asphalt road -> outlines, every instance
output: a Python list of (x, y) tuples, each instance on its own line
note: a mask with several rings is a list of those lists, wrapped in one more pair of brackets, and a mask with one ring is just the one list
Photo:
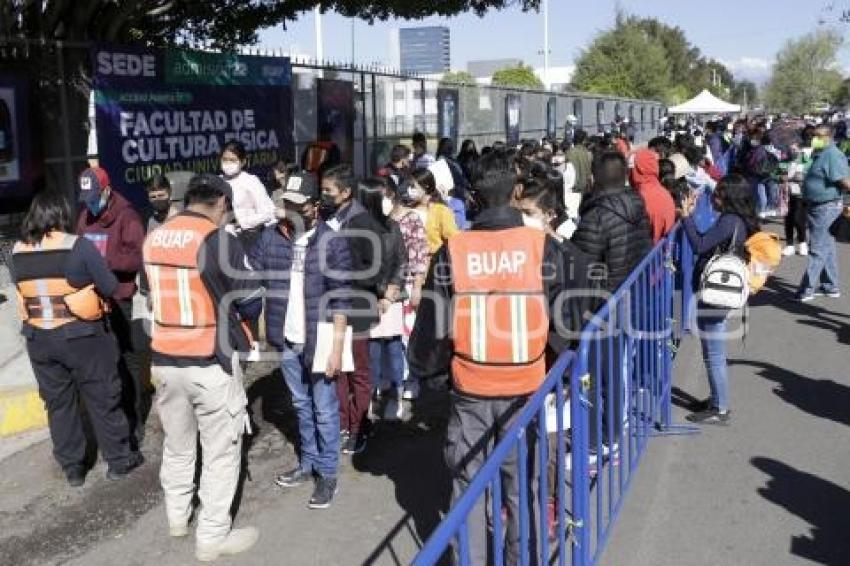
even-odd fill
[[(702, 435), (659, 438), (650, 446), (601, 563), (608, 566), (704, 566), (715, 565), (768, 566), (815, 564), (842, 566), (850, 564), (850, 354), (850, 286), (845, 286), (843, 299), (819, 298), (805, 305), (792, 299), (805, 266), (805, 258), (787, 258), (766, 291), (752, 299), (751, 326), (744, 345), (739, 341), (729, 342), (731, 402), (733, 420), (730, 427), (705, 427)], [(690, 339), (681, 355), (676, 377), (681, 399), (707, 397), (707, 380), (696, 341)], [(850, 271), (850, 247), (840, 246), (843, 282)], [(681, 422), (686, 411), (677, 406), (676, 412)]]
[[(727, 428), (706, 428), (701, 435), (653, 439), (601, 561), (602, 565), (651, 566), (850, 564), (850, 371), (850, 299), (819, 299), (804, 306), (790, 299), (805, 261), (792, 257), (754, 303), (746, 343), (730, 342), (733, 424)], [(283, 491), (272, 484), (274, 475), (294, 464), (292, 415), (287, 410), (282, 384), (269, 365), (255, 366), (249, 391), (257, 435), (246, 452), (247, 472), (238, 504), (236, 525), (254, 524), (262, 530), (258, 546), (237, 558), (220, 560), (221, 564), (260, 565), (408, 564), (448, 506), (449, 486), (441, 455), (445, 406), (438, 395), (422, 407), (410, 422), (378, 427), (367, 451), (353, 460), (343, 457), (339, 494), (330, 511), (308, 511), (309, 486)], [(0, 460), (0, 564), (22, 566), (40, 564), (179, 566), (194, 563), (192, 539), (168, 539), (158, 476), (161, 435), (155, 414), (149, 423), (144, 447), (147, 463), (124, 482), (108, 482), (103, 464), (96, 465), (83, 489), (68, 489), (50, 454), (50, 443), (43, 440)], [(677, 359), (677, 398), (705, 397), (707, 386), (697, 341), (687, 340)], [(842, 248), (843, 273), (850, 273), (850, 254)], [(682, 420), (685, 410), (677, 406), (675, 414)]]

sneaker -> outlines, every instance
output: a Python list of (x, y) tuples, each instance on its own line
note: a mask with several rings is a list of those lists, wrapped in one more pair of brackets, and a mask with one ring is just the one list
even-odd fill
[(840, 298), (842, 293), (838, 290), (827, 291), (819, 290), (814, 293), (814, 296), (826, 297), (831, 298)]
[(798, 293), (797, 296), (797, 300), (804, 303), (814, 300), (815, 296), (816, 295), (812, 292), (806, 292), (802, 293)]
[(67, 482), (70, 487), (80, 487), (84, 485), (86, 476), (85, 469), (81, 467), (73, 467), (68, 469), (65, 473), (66, 478)]
[(219, 556), (226, 555), (234, 555), (245, 551), (252, 547), (257, 541), (259, 537), (259, 533), (257, 529), (253, 527), (243, 527), (245, 528), (233, 529), (227, 534), (224, 539), (216, 543), (197, 544), (195, 553), (197, 560), (204, 562), (208, 562), (216, 560)]
[(342, 444), (342, 453), (344, 454), (351, 455), (358, 454), (364, 451), (366, 447), (366, 436), (358, 433), (359, 434), (353, 434), (349, 436), (345, 443)]
[(699, 424), (729, 425), (730, 420), (730, 411), (722, 412), (715, 408), (712, 408), (706, 411), (697, 412), (686, 416), (686, 420)]
[(390, 398), (387, 402), (384, 410), (383, 419), (386, 420), (401, 420), (403, 416), (403, 404), (398, 398)]
[(142, 454), (138, 452), (132, 452), (128, 458), (127, 462), (122, 466), (113, 467), (110, 463), (107, 473), (107, 478), (114, 481), (120, 480), (126, 477), (135, 469), (145, 462)]
[(808, 256), (809, 252), (808, 244), (804, 242), (799, 244), (797, 250), (797, 254), (801, 256)]
[(300, 466), (276, 476), (274, 483), (280, 487), (289, 488), (296, 487), (310, 480), (312, 476), (311, 473), (303, 469)]
[(792, 245), (788, 245), (783, 248), (782, 252), (782, 256), (788, 257), (791, 256), (795, 255), (797, 252), (796, 248)]
[(412, 379), (405, 382), (404, 392), (402, 396), (404, 400), (413, 400), (419, 398), (420, 389), (420, 385), (418, 379)]
[(261, 346), (259, 342), (252, 342), (251, 349), (246, 357), (246, 361), (251, 362), (258, 362), (262, 360), (262, 355)]
[(336, 478), (327, 478), (319, 477), (316, 481), (314, 491), (308, 502), (308, 508), (313, 509), (326, 509), (330, 507), (334, 496), (338, 491)]
[(350, 438), (350, 432), (346, 430), (340, 431), (339, 444), (340, 450), (343, 451), (347, 444)]

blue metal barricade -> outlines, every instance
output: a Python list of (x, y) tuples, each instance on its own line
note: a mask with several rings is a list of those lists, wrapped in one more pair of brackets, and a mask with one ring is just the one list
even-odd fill
[[(575, 354), (563, 352), (549, 373), (542, 387), (531, 397), (463, 494), (414, 560), (417, 566), (436, 564), (452, 546), (457, 564), (470, 564), (468, 523), (471, 512), (481, 499), (490, 496), (490, 541), (494, 564), (504, 564), (501, 467), (513, 450), (519, 450), (520, 499), (535, 491), (526, 489), (529, 481), (537, 481), (538, 544), (529, 549), (531, 519), (524, 505), (520, 514), (520, 564), (567, 563), (577, 566), (595, 565), (604, 548), (651, 436), (693, 429), (672, 424), (671, 399), (674, 349), (681, 335), (689, 330), (692, 293), (693, 253), (680, 224), (650, 252), (583, 328)], [(546, 399), (554, 394), (557, 423), (554, 464), (548, 453), (546, 421)], [(526, 470), (526, 431), (537, 426), (537, 470), (532, 475)], [(569, 431), (564, 425), (563, 407), (566, 401), (563, 379), (569, 369)], [(555, 537), (550, 541), (547, 537), (547, 506), (554, 502)], [(548, 485), (546, 468), (554, 465), (556, 487)]]

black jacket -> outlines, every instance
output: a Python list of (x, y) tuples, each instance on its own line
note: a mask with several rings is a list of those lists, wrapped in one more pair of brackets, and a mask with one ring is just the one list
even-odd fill
[(632, 270), (652, 248), (652, 236), (648, 217), (642, 200), (636, 191), (628, 187), (599, 190), (586, 194), (579, 213), (581, 219), (571, 241), (589, 257), (592, 262), (600, 265), (600, 270), (591, 265), (591, 277), (599, 282), (602, 288), (612, 293), (626, 279)]
[[(450, 335), (452, 320), (451, 310), (453, 291), (450, 260), (447, 247), (443, 245), (434, 257), (430, 265), (415, 323), (408, 346), (408, 361), (412, 375), (425, 378), (443, 375), (448, 371), (453, 353), (453, 346)], [(547, 236), (544, 249), (544, 289), (550, 309), (550, 330), (549, 345), (556, 352), (563, 351), (577, 336), (583, 313), (581, 309), (584, 303), (579, 295), (560, 302), (559, 297), (568, 284), (584, 287), (585, 260), (581, 257), (572, 258), (570, 248), (561, 246), (553, 239)], [(507, 207), (483, 210), (475, 219), (471, 230), (494, 231), (493, 238), (499, 238), (498, 231), (523, 226), (522, 214), (516, 209)]]

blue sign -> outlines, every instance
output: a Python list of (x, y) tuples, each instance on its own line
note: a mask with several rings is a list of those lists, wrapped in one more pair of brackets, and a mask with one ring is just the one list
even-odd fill
[(93, 54), (97, 141), (99, 162), (109, 173), (114, 186), (138, 206), (145, 203), (144, 185), (153, 176), (174, 171), (218, 173), (221, 148), (231, 140), (242, 141), (248, 153), (248, 171), (263, 177), (279, 158), (293, 159), (291, 67), (288, 58), (267, 57), (170, 49), (154, 49), (102, 46), (95, 49)]

